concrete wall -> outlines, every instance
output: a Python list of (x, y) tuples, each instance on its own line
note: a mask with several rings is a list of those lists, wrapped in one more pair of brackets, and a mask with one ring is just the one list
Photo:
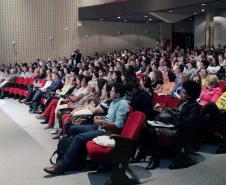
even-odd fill
[[(214, 45), (217, 46), (218, 44), (222, 44), (222, 45), (226, 44), (226, 38), (225, 34), (226, 30), (226, 11), (222, 11), (220, 12), (216, 12), (214, 18)], [(205, 15), (197, 15), (199, 16), (195, 16), (194, 31), (195, 29), (195, 45), (198, 46), (205, 44), (205, 34), (206, 24)]]

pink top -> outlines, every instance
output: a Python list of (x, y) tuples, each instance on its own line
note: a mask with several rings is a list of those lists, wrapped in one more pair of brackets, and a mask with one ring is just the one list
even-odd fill
[(202, 105), (204, 105), (210, 102), (211, 102), (215, 103), (220, 96), (222, 95), (222, 92), (220, 88), (219, 87), (213, 88), (210, 90), (209, 90), (205, 87), (203, 87), (201, 91), (199, 104)]

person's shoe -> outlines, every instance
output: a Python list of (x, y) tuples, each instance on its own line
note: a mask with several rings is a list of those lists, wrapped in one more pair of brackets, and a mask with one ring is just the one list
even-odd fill
[(39, 119), (45, 119), (46, 118), (43, 114), (39, 114), (34, 116), (36, 117), (34, 118)]
[(59, 133), (59, 130), (57, 129), (53, 129), (50, 133), (54, 135)]
[(49, 126), (47, 126), (43, 129), (51, 129), (52, 127), (48, 125)]
[(59, 134), (58, 134), (54, 136), (53, 135), (52, 139), (60, 139), (61, 135)]
[(30, 102), (23, 102), (27, 105), (31, 105), (32, 104), (31, 100)]
[(217, 148), (215, 153), (218, 154), (222, 154), (226, 153), (226, 147), (220, 146), (221, 147)]
[(42, 124), (48, 124), (48, 121), (46, 120), (39, 122)]
[(158, 167), (159, 167), (160, 160), (158, 159), (160, 158), (153, 157), (151, 158), (150, 159), (149, 163), (145, 169), (150, 170), (154, 169)]
[(138, 163), (142, 161), (145, 161), (146, 157), (147, 156), (142, 155), (141, 152), (139, 152), (136, 157), (132, 160), (131, 159), (131, 163)]
[(64, 174), (64, 173), (66, 170), (58, 165), (56, 165), (49, 167), (45, 167), (43, 170), (47, 173), (51, 175), (59, 175)]

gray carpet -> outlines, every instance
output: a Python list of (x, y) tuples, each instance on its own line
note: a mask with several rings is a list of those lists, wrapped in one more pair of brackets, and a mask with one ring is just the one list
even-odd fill
[[(38, 120), (34, 119), (34, 116), (27, 112), (27, 107), (13, 100), (8, 99), (4, 101), (0, 100), (0, 185), (90, 185), (102, 185), (109, 177), (110, 173), (102, 173), (98, 174), (94, 172), (89, 172), (71, 173), (63, 176), (53, 177), (46, 176), (42, 169), (44, 167), (49, 165), (49, 159), (50, 155), (56, 147), (57, 142), (52, 140), (48, 130), (43, 130), (43, 125), (40, 125)], [(151, 171), (152, 175), (150, 181), (144, 184), (159, 185), (226, 185), (226, 178), (225, 174), (226, 168), (226, 155), (215, 155), (213, 154), (216, 148), (215, 146), (203, 146), (200, 153), (205, 159), (205, 160), (194, 166), (186, 169), (178, 170), (168, 170), (167, 167), (170, 161), (166, 159), (161, 160), (160, 168)], [(145, 162), (138, 165), (145, 166)]]

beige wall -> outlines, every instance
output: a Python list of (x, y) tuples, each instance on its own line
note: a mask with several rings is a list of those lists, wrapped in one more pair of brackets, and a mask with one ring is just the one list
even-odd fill
[(79, 43), (81, 51), (86, 54), (89, 54), (95, 51), (104, 51), (102, 52), (111, 51), (117, 49), (132, 48), (136, 49), (144, 47), (152, 46), (156, 44), (156, 39), (159, 35), (160, 25), (159, 23), (145, 24), (134, 23), (112, 22), (90, 21), (83, 21), (83, 26), (78, 28), (79, 38)]
[[(42, 57), (46, 58), (50, 56), (56, 57), (58, 53), (57, 41), (56, 37), (57, 37), (57, 5), (54, 0), (1, 0), (0, 5), (0, 57), (1, 63), (18, 62), (27, 62), (33, 60), (38, 57)], [(15, 40), (15, 46), (12, 44)], [(53, 36), (53, 40), (49, 39)]]
[[(160, 28), (160, 23), (142, 24), (124, 23), (93, 21), (83, 21), (82, 26), (78, 26), (78, 13), (77, 8), (80, 3), (76, 0), (0, 0), (0, 63), (31, 62), (38, 58), (45, 60), (49, 57), (56, 58), (58, 57), (69, 56), (76, 47), (79, 47), (81, 51), (84, 55), (90, 54), (96, 51), (110, 51), (114, 49), (133, 48), (139, 48), (147, 46), (152, 46), (156, 44), (156, 38), (158, 38), (160, 30), (165, 31)], [(12, 44), (15, 40), (15, 46)]]
[(79, 0), (79, 7), (83, 7), (97, 5), (107, 3), (113, 1), (111, 0)]

